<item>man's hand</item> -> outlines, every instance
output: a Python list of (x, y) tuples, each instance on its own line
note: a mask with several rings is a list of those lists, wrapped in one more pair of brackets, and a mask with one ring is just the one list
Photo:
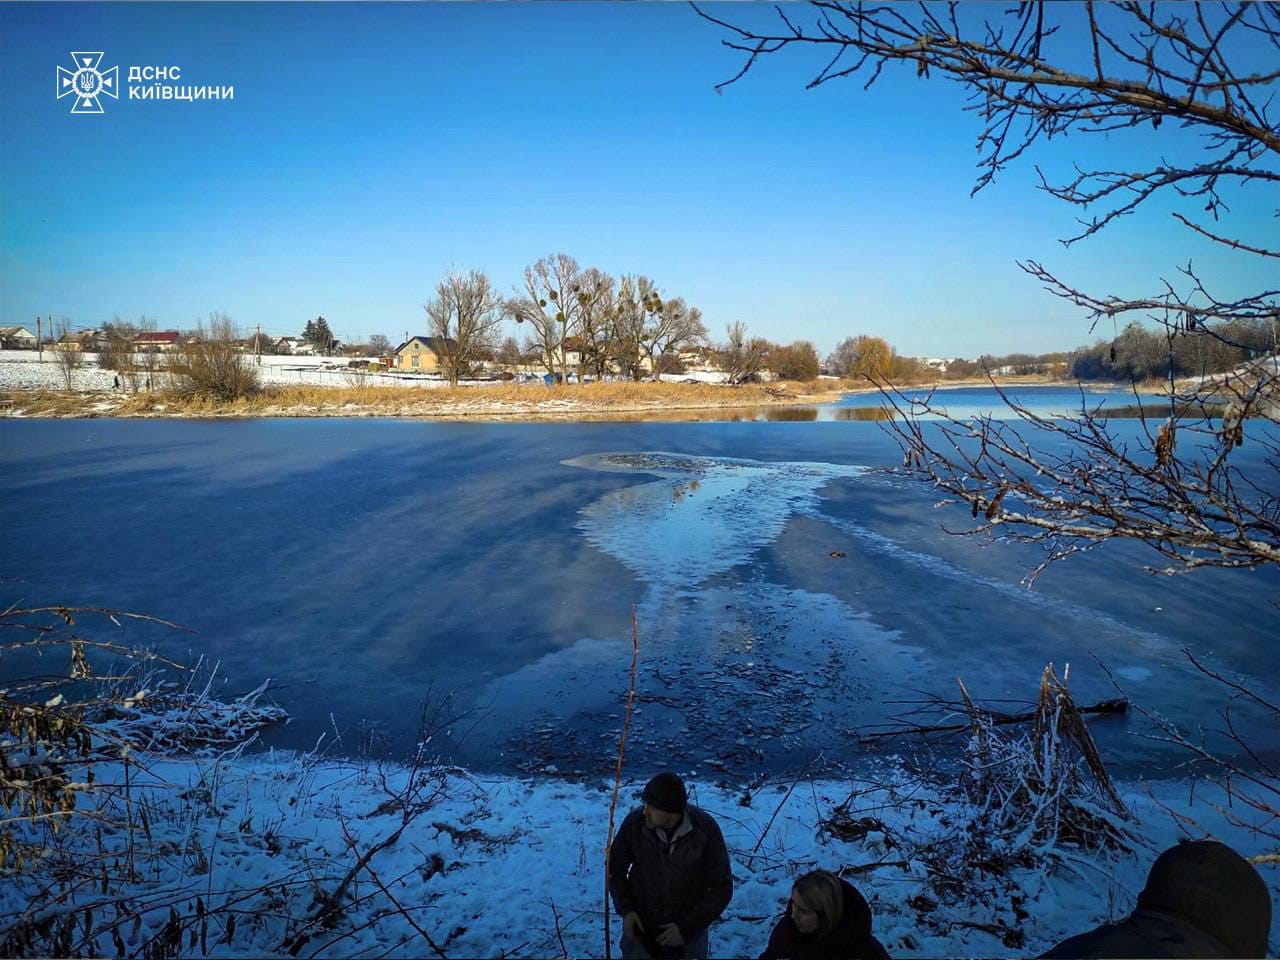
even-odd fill
[(672, 923), (661, 926), (657, 940), (657, 944), (664, 947), (673, 947), (682, 946), (685, 942), (677, 924)]
[(636, 931), (644, 932), (643, 924), (637, 912), (633, 911), (627, 914), (624, 919), (624, 929), (623, 934), (630, 939), (638, 939), (636, 935)]

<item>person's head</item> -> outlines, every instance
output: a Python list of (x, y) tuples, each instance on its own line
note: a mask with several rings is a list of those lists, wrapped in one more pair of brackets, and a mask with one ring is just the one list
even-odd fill
[(685, 787), (680, 777), (670, 772), (663, 772), (652, 778), (646, 785), (643, 792), (644, 807), (643, 812), (645, 826), (651, 829), (671, 829), (678, 825), (683, 818), (687, 804), (687, 795)]
[(793, 885), (789, 906), (789, 914), (796, 927), (802, 934), (827, 933), (839, 925), (843, 918), (844, 896), (840, 880), (833, 874), (824, 870), (816, 870), (800, 876)]
[(1180, 843), (1162, 853), (1153, 864), (1146, 884), (1138, 898), (1138, 907), (1180, 917), (1216, 938), (1229, 948), (1232, 956), (1259, 957), (1265, 955), (1271, 923), (1271, 904), (1268, 889), (1255, 868), (1233, 850), (1220, 842), (1201, 840)]

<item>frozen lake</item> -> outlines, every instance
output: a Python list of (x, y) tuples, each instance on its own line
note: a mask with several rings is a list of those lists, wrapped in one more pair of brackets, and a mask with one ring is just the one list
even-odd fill
[[(926, 488), (870, 469), (899, 462), (897, 447), (876, 423), (826, 418), (809, 422), (459, 424), (387, 420), (128, 421), (0, 421), (0, 601), (111, 606), (173, 619), (197, 632), (181, 636), (130, 626), (120, 640), (218, 660), (231, 692), (249, 689), (267, 677), (294, 720), (268, 736), (269, 743), (305, 748), (338, 729), (345, 753), (357, 752), (363, 727), (398, 751), (411, 743), (422, 698), (452, 692), (454, 710), (467, 712), (446, 737), (456, 759), (476, 769), (601, 772), (610, 766), (630, 657), (629, 610), (636, 604), (641, 636), (640, 699), (629, 762), (748, 777), (758, 770), (800, 769), (820, 750), (829, 760), (855, 762), (863, 753), (854, 736), (926, 691), (953, 696), (958, 675), (976, 696), (1029, 698), (1045, 663), (1071, 664), (1072, 685), (1082, 703), (1116, 695), (1094, 655), (1145, 705), (1183, 719), (1212, 722), (1222, 696), (1185, 666), (1183, 647), (1275, 694), (1277, 572), (1203, 573), (1159, 580), (1141, 572), (1141, 551), (1115, 544), (1056, 566), (1031, 593), (1017, 583), (1039, 556), (1031, 548), (981, 544), (945, 533), (941, 521), (962, 527), (967, 516), (937, 510)], [(1178, 754), (1135, 735), (1137, 720), (1105, 719), (1095, 725), (1107, 759), (1126, 772), (1169, 773)]]

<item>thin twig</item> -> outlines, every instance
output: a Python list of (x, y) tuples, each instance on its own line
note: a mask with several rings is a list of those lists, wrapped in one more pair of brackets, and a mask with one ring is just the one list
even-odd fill
[[(361, 865), (366, 873), (399, 913), (428, 944), (436, 955), (442, 958), (447, 958), (446, 954), (425, 929), (418, 924), (384, 884), (369, 862), (368, 858), (361, 858)], [(348, 829), (344, 818), (339, 815), (339, 821), (345, 840), (353, 853), (357, 852), (357, 844)]]
[(626, 745), (636, 691), (639, 645), (636, 607), (633, 603), (631, 610), (631, 626), (632, 654), (628, 695), (626, 701), (623, 725), (618, 745), (614, 785), (610, 802), (604, 861), (604, 960), (611, 960), (610, 911), (610, 862), (615, 823), (616, 808), (620, 792)]
[(747, 868), (751, 868), (754, 857), (758, 852), (771, 829), (772, 825), (792, 794), (794, 790), (815, 763), (824, 755), (820, 752), (809, 761), (793, 781), (771, 816), (765, 828), (752, 850), (752, 854), (748, 857)]

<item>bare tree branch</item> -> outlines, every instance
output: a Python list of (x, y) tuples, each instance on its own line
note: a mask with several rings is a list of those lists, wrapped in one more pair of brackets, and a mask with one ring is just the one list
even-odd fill
[[(1041, 172), (1041, 189), (1088, 214), (1066, 244), (1087, 238), (1157, 196), (1196, 205), (1215, 225), (1201, 225), (1192, 211), (1172, 213), (1191, 233), (1242, 256), (1276, 258), (1280, 252), (1233, 236), (1221, 220), (1228, 211), (1226, 188), (1274, 189), (1280, 182), (1280, 128), (1271, 111), (1280, 75), (1280, 18), (1272, 4), (1021, 4), (1016, 6), (849, 3), (817, 0), (804, 18), (789, 9), (764, 22), (753, 7), (722, 18), (695, 10), (726, 33), (722, 45), (744, 56), (740, 70), (716, 89), (740, 82), (761, 59), (790, 47), (822, 50), (822, 63), (808, 87), (860, 74), (870, 88), (887, 64), (913, 65), (918, 77), (942, 76), (969, 92), (969, 109), (980, 118), (977, 192), (1033, 145), (1073, 134), (1155, 129), (1178, 151), (1199, 147), (1195, 159), (1155, 157), (1133, 170), (1078, 167), (1067, 181), (1054, 184)], [(1280, 384), (1274, 329), (1280, 321), (1280, 288), (1222, 295), (1187, 264), (1149, 296), (1102, 294), (1082, 289), (1032, 258), (1018, 265), (1054, 295), (1085, 311), (1090, 325), (1120, 317), (1165, 327), (1166, 410), (1154, 430), (1143, 415), (1137, 442), (1118, 439), (1100, 410), (1085, 407), (1067, 419), (1042, 418), (1002, 393), (1015, 423), (984, 417), (962, 423), (929, 397), (913, 401), (876, 378), (896, 417), (888, 422), (904, 453), (904, 467), (970, 508), (975, 525), (961, 532), (1039, 543), (1046, 557), (1027, 577), (1029, 584), (1052, 562), (1113, 539), (1139, 540), (1165, 559), (1153, 572), (1176, 573), (1207, 567), (1244, 568), (1280, 562), (1280, 445), (1272, 428), (1248, 431), (1264, 454), (1261, 467), (1240, 468), (1234, 455), (1245, 441), (1247, 420), (1280, 425)], [(1175, 350), (1194, 355), (1215, 344), (1235, 350), (1243, 362), (1221, 379), (1180, 387), (1175, 378)]]

